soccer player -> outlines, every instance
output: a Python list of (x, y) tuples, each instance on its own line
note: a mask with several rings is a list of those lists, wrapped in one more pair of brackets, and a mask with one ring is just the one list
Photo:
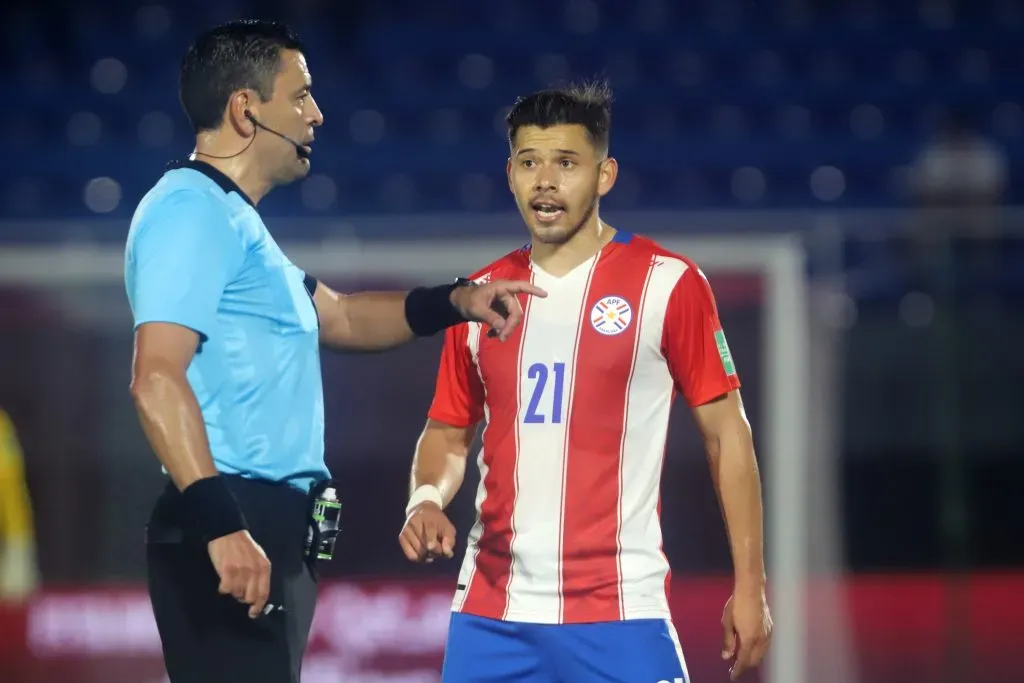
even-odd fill
[(311, 78), (299, 40), (280, 24), (236, 21), (201, 34), (189, 48), (181, 65), (181, 102), (197, 134), (194, 158), (173, 164), (138, 205), (128, 234), (125, 257), (126, 288), (136, 327), (131, 390), (146, 435), (170, 479), (147, 524), (148, 586), (171, 683), (241, 682), (298, 683), (316, 600), (315, 560), (325, 554), (319, 543), (307, 549), (315, 499), (330, 475), (324, 460), (324, 416), (319, 344), (343, 350), (385, 350), (467, 320), (483, 321), (503, 341), (523, 317), (516, 292), (542, 293), (528, 283), (453, 284), (415, 290), (341, 295), (291, 264), (263, 223), (256, 206), (273, 187), (303, 178), (309, 172), (313, 132), (324, 120), (311, 92)]
[(516, 681), (537, 682), (616, 681), (638, 683), (688, 680), (683, 655), (672, 623), (667, 596), (670, 568), (661, 548), (659, 489), (670, 409), (679, 394), (691, 408), (702, 437), (727, 526), (735, 570), (734, 591), (723, 613), (723, 659), (733, 658), (732, 678), (759, 664), (767, 648), (772, 625), (766, 600), (760, 484), (750, 428), (741, 403), (738, 378), (708, 281), (693, 261), (601, 220), (597, 205), (616, 183), (617, 163), (609, 156), (610, 90), (601, 83), (538, 92), (518, 100), (508, 116), (508, 181), (531, 238), (530, 244), (497, 260), (474, 275), (474, 280), (528, 279), (548, 292), (546, 298), (524, 301), (524, 323), (501, 345), (476, 323), (460, 324), (446, 330), (434, 398), (414, 456), (408, 507), (399, 543), (412, 562), (453, 556), (456, 531), (444, 512), (463, 480), (468, 452), (480, 424), (485, 423), (475, 519), (455, 592), (443, 671), (445, 683)]
[(6, 601), (20, 601), (28, 599), (39, 586), (39, 573), (36, 557), (36, 537), (31, 500), (25, 477), (24, 456), (17, 435), (13, 419), (0, 407), (0, 605)]

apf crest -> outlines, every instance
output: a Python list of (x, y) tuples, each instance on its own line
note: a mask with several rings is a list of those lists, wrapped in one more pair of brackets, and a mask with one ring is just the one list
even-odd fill
[(628, 328), (631, 323), (633, 314), (630, 305), (625, 299), (615, 296), (604, 296), (593, 306), (591, 313), (591, 324), (598, 333), (608, 336), (620, 334)]

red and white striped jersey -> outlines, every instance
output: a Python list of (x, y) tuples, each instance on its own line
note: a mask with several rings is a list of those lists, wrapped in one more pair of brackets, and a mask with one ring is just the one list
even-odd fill
[(692, 261), (664, 250), (651, 240), (620, 232), (600, 252), (563, 277), (554, 277), (532, 263), (528, 246), (506, 256), (474, 276), (477, 281), (492, 279), (528, 280), (547, 291), (547, 298), (524, 297), (524, 322), (505, 343), (489, 337), (477, 323), (460, 324), (447, 330), (430, 418), (459, 428), (486, 421), (478, 463), (482, 479), (476, 497), (477, 520), (470, 533), (452, 609), (491, 618), (536, 623), (580, 623), (642, 618), (668, 618), (669, 565), (662, 549), (659, 490), (671, 404), (678, 391), (695, 407), (740, 386), (708, 282)]

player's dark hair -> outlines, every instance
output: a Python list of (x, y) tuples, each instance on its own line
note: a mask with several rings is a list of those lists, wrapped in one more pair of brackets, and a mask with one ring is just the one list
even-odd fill
[(273, 96), (274, 78), (281, 68), (281, 50), (302, 50), (301, 41), (288, 27), (280, 23), (256, 20), (237, 20), (218, 26), (199, 35), (189, 47), (181, 62), (179, 94), (182, 105), (195, 131), (214, 130), (220, 127), (226, 106), (232, 93), (242, 89), (253, 89), (265, 103)]
[(573, 84), (563, 88), (545, 89), (517, 99), (506, 119), (510, 144), (514, 145), (516, 135), (520, 127), (531, 126), (546, 128), (558, 125), (582, 125), (587, 131), (591, 143), (603, 153), (607, 153), (609, 146), (612, 93), (607, 81), (592, 81)]

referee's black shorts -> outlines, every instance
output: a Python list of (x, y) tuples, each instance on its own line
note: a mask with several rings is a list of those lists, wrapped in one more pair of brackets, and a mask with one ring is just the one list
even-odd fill
[(317, 590), (316, 572), (306, 559), (304, 549), (310, 510), (307, 496), (292, 487), (229, 476), (229, 483), (246, 517), (252, 537), (262, 547), (271, 563), (271, 590), (267, 605), (272, 608), (255, 620), (248, 618), (248, 606), (218, 592), (219, 580), (208, 554), (206, 544), (188, 527), (177, 504), (179, 493), (170, 483), (154, 507), (147, 530), (147, 563), (149, 591), (163, 649), (164, 661), (171, 683), (297, 683), (314, 613)]

